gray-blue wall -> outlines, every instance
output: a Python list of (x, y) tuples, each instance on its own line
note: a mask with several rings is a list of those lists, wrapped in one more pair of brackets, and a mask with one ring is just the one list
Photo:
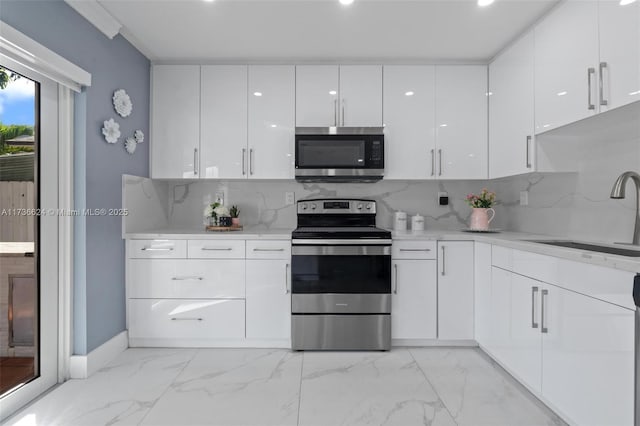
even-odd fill
[[(0, 19), (40, 43), (92, 74), (92, 86), (76, 98), (76, 117), (86, 122), (76, 123), (76, 130), (80, 132), (75, 138), (76, 170), (77, 181), (75, 195), (78, 208), (121, 208), (121, 177), (123, 173), (148, 176), (149, 94), (149, 60), (119, 34), (111, 41), (61, 0), (0, 0)], [(74, 354), (86, 354), (125, 329), (125, 296), (124, 243), (121, 237), (121, 217), (102, 217), (79, 218), (75, 225), (76, 239), (74, 298)], [(119, 117), (112, 108), (112, 93), (121, 87), (128, 92), (133, 102), (133, 113), (127, 118)], [(119, 122), (122, 135), (117, 145), (106, 144), (101, 134), (102, 121), (113, 117)], [(134, 156), (124, 151), (123, 138), (133, 135), (135, 129), (142, 129), (147, 139), (138, 146)]]

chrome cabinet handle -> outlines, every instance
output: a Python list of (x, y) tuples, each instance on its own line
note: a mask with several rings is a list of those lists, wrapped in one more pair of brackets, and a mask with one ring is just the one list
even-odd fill
[(345, 103), (346, 103), (345, 99), (342, 99), (342, 107), (341, 111), (342, 119), (342, 124), (341, 124), (344, 128), (345, 124)]
[(254, 248), (253, 251), (256, 252), (283, 252), (284, 250), (284, 248), (272, 249)]
[(442, 176), (442, 149), (440, 149), (438, 150), (439, 160), (439, 176)]
[(253, 175), (254, 173), (254, 157), (253, 153), (254, 151), (255, 150), (251, 149), (249, 151), (249, 167), (250, 175)]
[(541, 302), (541, 332), (544, 333), (548, 333), (548, 328), (546, 327), (545, 320), (546, 320), (545, 315), (545, 298), (548, 294), (548, 290), (547, 289), (543, 289), (541, 295), (542, 293)]
[(397, 288), (398, 290), (398, 265), (396, 264), (394, 264), (394, 274), (395, 278), (394, 287), (393, 293), (396, 294), (398, 293)]
[(532, 138), (529, 134), (526, 138), (526, 168), (531, 168), (532, 166), (530, 159), (530, 147), (532, 139)]
[(174, 321), (203, 321), (203, 318), (198, 317), (194, 317), (190, 318), (188, 317), (184, 318), (172, 317), (171, 320)]
[(246, 148), (243, 148), (242, 151), (242, 175), (246, 175)]
[(595, 104), (593, 104), (592, 99), (592, 95), (591, 74), (595, 75), (595, 68), (591, 67), (589, 67), (587, 71), (588, 89), (588, 110), (595, 110)]
[(531, 312), (531, 327), (535, 329), (539, 327), (539, 324), (535, 322), (535, 313), (536, 295), (539, 290), (539, 287), (535, 286), (533, 288), (532, 286), (532, 291)]
[(201, 250), (206, 251), (231, 251), (234, 249), (230, 248), (218, 248), (202, 247)]
[(435, 150), (433, 149), (430, 150), (431, 156), (431, 165), (432, 167), (431, 172), (431, 176), (435, 176)]
[(604, 72), (604, 69), (608, 67), (608, 66), (607, 62), (600, 62), (599, 65), (599, 91), (600, 105), (602, 106), (606, 106), (608, 105), (608, 101), (604, 98), (604, 80), (603, 76)]
[(198, 175), (198, 149), (196, 148), (194, 148), (194, 175)]
[(334, 126), (338, 126), (338, 99), (334, 99)]
[(204, 278), (199, 276), (187, 276), (183, 277), (172, 277), (171, 280), (176, 281), (198, 280), (202, 281)]
[(444, 276), (445, 276), (446, 272), (445, 271), (445, 246), (443, 246), (441, 247), (442, 255), (442, 266), (441, 275)]
[(165, 248), (144, 247), (143, 247), (141, 250), (144, 251), (173, 251), (174, 249), (173, 247)]
[(432, 250), (428, 249), (406, 249), (402, 248), (398, 250), (402, 252), (429, 252)]
[(288, 262), (285, 266), (285, 294), (288, 294), (290, 290), (289, 289), (289, 271), (290, 265)]

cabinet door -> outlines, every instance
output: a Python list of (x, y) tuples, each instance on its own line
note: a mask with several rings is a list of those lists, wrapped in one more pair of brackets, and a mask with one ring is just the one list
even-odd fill
[(437, 335), (437, 321), (436, 260), (393, 260), (392, 328), (392, 339), (435, 339)]
[(598, 57), (597, 2), (590, 1), (569, 0), (558, 7), (535, 28), (535, 126), (536, 134), (591, 116), (597, 112), (597, 71)]
[(490, 244), (482, 243), (474, 243), (474, 275), (475, 293), (474, 304), (475, 340), (483, 347), (489, 339), (491, 328), (491, 260), (492, 250)]
[(261, 260), (253, 259), (247, 261), (246, 284), (246, 332), (247, 338), (262, 339), (290, 339), (291, 312), (290, 277), (290, 260)]
[(539, 392), (541, 388), (542, 372), (542, 352), (541, 348), (542, 340), (540, 324), (540, 296), (542, 288), (542, 283), (520, 275), (512, 274), (511, 289), (511, 333), (505, 364), (517, 377), (531, 388)]
[(534, 165), (533, 139), (534, 131), (534, 37), (533, 32), (529, 32), (498, 57), (489, 67), (489, 172), (490, 178), (495, 178), (526, 173), (535, 170)]
[(341, 126), (346, 127), (363, 127), (367, 126), (382, 127), (382, 66), (365, 66), (340, 66), (340, 114), (339, 121)]
[(435, 177), (435, 131), (434, 127), (435, 111), (435, 66), (384, 66), (384, 102), (383, 106), (384, 116), (385, 150), (385, 179), (426, 179)]
[(548, 293), (541, 298), (545, 316), (540, 325), (548, 331), (542, 337), (543, 358), (542, 395), (549, 401), (574, 424), (585, 425), (632, 425), (634, 408), (634, 311), (550, 285), (544, 287)]
[(505, 364), (508, 359), (508, 353), (511, 343), (511, 301), (512, 273), (497, 267), (492, 267), (491, 287), (490, 324), (490, 328), (485, 346), (494, 358)]
[(210, 178), (241, 178), (247, 175), (247, 70), (247, 66), (202, 66), (201, 138), (201, 177)]
[[(295, 124), (295, 68), (291, 66), (250, 66), (248, 72), (249, 85), (248, 124), (249, 157), (248, 170), (250, 178), (271, 179), (293, 179)], [(258, 92), (262, 96), (255, 96)]]
[(445, 340), (474, 339), (474, 270), (473, 261), (474, 257), (473, 242), (438, 242), (438, 253), (439, 257), (438, 274), (438, 337)]
[(601, 101), (600, 110), (604, 111), (640, 100), (640, 3), (636, 2), (621, 6), (618, 1), (599, 1), (599, 27), (600, 55), (601, 67), (606, 63), (606, 67), (600, 69), (603, 81), (603, 98), (607, 104)]
[(444, 179), (486, 179), (488, 175), (487, 164), (488, 149), (487, 134), (487, 66), (436, 66), (436, 113), (437, 177)]
[(325, 127), (338, 125), (339, 75), (338, 66), (330, 65), (321, 65), (317, 66), (296, 66), (296, 126), (301, 127)]
[(199, 133), (200, 121), (200, 66), (177, 65), (157, 65), (152, 67), (151, 137), (151, 178), (198, 178), (198, 151), (200, 147), (200, 137)]

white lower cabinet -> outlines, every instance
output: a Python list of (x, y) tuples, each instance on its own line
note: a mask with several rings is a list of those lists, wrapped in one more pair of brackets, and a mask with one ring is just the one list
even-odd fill
[(475, 340), (481, 345), (485, 345), (490, 334), (491, 322), (491, 276), (492, 268), (491, 264), (492, 246), (489, 244), (476, 242), (474, 245), (474, 285), (475, 289), (474, 308)]
[(438, 241), (438, 338), (445, 340), (474, 340), (474, 243), (470, 241)]
[(392, 339), (435, 339), (437, 335), (437, 298), (436, 259), (420, 260), (392, 259), (393, 268), (392, 297)]
[(246, 338), (251, 339), (290, 339), (291, 315), (290, 274), (290, 259), (251, 259), (247, 260), (246, 297), (247, 312), (246, 323)]
[(135, 339), (244, 339), (245, 300), (219, 299), (129, 299), (129, 337)]

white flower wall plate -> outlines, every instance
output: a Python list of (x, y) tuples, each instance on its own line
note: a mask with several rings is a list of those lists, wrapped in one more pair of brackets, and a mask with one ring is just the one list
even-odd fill
[(122, 117), (126, 117), (131, 114), (133, 105), (131, 100), (129, 96), (124, 89), (119, 89), (114, 92), (113, 97), (113, 102), (114, 108), (118, 114)]
[(132, 155), (135, 151), (137, 146), (137, 143), (133, 137), (127, 137), (124, 144), (125, 148), (128, 153)]
[(142, 130), (136, 130), (134, 133), (134, 138), (137, 144), (138, 143), (143, 143), (144, 141), (144, 134)]
[(119, 125), (112, 117), (111, 119), (104, 121), (103, 124), (102, 132), (106, 141), (111, 144), (116, 143), (121, 134), (120, 130)]

